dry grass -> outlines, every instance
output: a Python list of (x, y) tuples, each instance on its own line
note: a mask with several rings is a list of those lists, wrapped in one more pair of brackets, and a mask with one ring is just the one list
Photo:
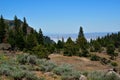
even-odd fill
[(73, 65), (74, 68), (81, 71), (88, 71), (99, 70), (103, 70), (110, 69), (110, 67), (106, 65), (102, 65), (99, 61), (91, 61), (87, 58), (83, 57), (79, 57), (75, 56), (69, 57), (58, 54), (53, 54), (49, 55), (49, 56), (52, 62), (53, 60), (55, 62), (59, 65), (65, 63), (67, 63)]
[(34, 73), (38, 76), (36, 77), (44, 77), (45, 79), (46, 80), (61, 80), (61, 77), (54, 74), (51, 76), (52, 75), (48, 75), (44, 73), (39, 71), (35, 71)]

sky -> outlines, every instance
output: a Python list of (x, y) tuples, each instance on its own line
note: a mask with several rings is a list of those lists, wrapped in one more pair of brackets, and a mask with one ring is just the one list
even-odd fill
[(98, 32), (113, 32), (120, 31), (120, 0), (0, 0), (0, 14), (3, 15), (4, 18), (7, 19), (13, 20), (16, 14), (19, 19), (23, 20), (23, 17), (26, 17), (27, 21), (28, 24), (32, 27), (38, 31), (40, 27), (42, 29), (43, 33), (53, 33), (57, 34), (62, 33), (62, 34), (71, 33), (78, 33), (79, 31), (79, 27), (82, 26), (84, 30), (85, 33)]

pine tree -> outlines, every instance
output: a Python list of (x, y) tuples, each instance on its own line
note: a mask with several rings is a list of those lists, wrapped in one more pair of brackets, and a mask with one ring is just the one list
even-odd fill
[(74, 42), (72, 41), (71, 37), (69, 37), (66, 42), (65, 45), (64, 50), (64, 54), (65, 56), (69, 56), (78, 55), (79, 54), (78, 51), (77, 47), (76, 47)]
[(72, 37), (69, 37), (66, 42), (66, 44), (74, 45), (74, 43), (71, 38)]
[(15, 35), (13, 30), (9, 30), (8, 35), (9, 33), (8, 39), (8, 43), (11, 44), (12, 48), (15, 48), (16, 41), (15, 37), (16, 38), (15, 36), (17, 35)]
[(115, 50), (115, 46), (113, 44), (109, 44), (107, 47), (107, 54), (111, 56), (111, 59), (114, 59), (116, 55)]
[(86, 47), (87, 49), (87, 41), (85, 37), (84, 38), (83, 28), (81, 26), (80, 28), (77, 40), (76, 41), (76, 42), (78, 46), (78, 47), (83, 48), (85, 48)]
[(64, 46), (63, 42), (60, 40), (58, 40), (57, 45), (57, 49), (62, 49)]
[(38, 38), (38, 43), (43, 45), (44, 44), (44, 40), (42, 31), (43, 30), (39, 29)]
[(16, 15), (14, 18), (14, 22), (15, 32), (18, 33), (20, 28), (20, 23)]
[(80, 26), (79, 35), (78, 33), (78, 38), (84, 37), (84, 34), (82, 26)]
[(27, 49), (30, 50), (38, 44), (36, 36), (32, 33), (28, 35), (27, 34), (26, 46)]
[(23, 21), (24, 19), (22, 27), (23, 35), (26, 36), (27, 34), (27, 29), (28, 25), (26, 21), (26, 20), (25, 16), (24, 18)]
[(4, 42), (3, 39), (4, 41), (5, 35), (6, 33), (4, 20), (2, 15), (1, 14), (0, 23), (0, 43)]

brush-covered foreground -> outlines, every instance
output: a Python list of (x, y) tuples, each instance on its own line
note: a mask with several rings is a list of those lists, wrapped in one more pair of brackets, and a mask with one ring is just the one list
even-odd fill
[[(25, 53), (19, 54), (13, 54), (5, 53), (1, 52), (0, 55), (0, 80), (83, 80), (85, 79), (81, 79), (81, 75), (84, 75), (87, 80), (120, 80), (120, 78), (116, 73), (112, 73), (108, 75), (105, 71), (93, 71), (95, 70), (87, 71), (83, 71), (81, 70), (76, 68), (68, 62), (64, 61), (65, 62), (58, 65), (58, 62), (54, 61), (55, 57), (55, 55), (50, 56), (51, 59), (50, 60), (42, 59), (37, 58), (36, 56)], [(77, 64), (80, 63), (79, 59), (77, 58), (75, 59), (79, 61), (73, 62), (73, 64)], [(89, 62), (89, 60), (84, 58), (81, 58), (81, 62), (83, 60), (87, 62)], [(63, 60), (67, 59), (70, 60), (68, 57), (64, 57), (60, 59)], [(80, 67), (79, 65), (79, 69), (82, 66), (82, 63)], [(84, 63), (83, 64), (84, 66)]]

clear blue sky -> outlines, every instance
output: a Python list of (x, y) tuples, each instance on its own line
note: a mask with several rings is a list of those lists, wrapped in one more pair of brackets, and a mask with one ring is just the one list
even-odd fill
[(0, 0), (0, 14), (1, 14), (7, 19), (13, 19), (16, 14), (18, 18), (23, 19), (23, 17), (26, 17), (28, 24), (37, 30), (40, 28), (41, 28), (44, 33), (78, 33), (79, 29), (80, 25), (81, 26), (84, 28), (84, 32), (88, 33), (89, 32), (109, 32), (120, 31), (120, 0)]

